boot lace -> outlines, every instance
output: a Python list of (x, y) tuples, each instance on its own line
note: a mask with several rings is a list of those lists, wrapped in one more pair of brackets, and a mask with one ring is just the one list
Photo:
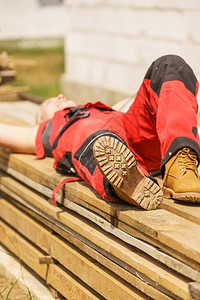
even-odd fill
[(179, 167), (180, 171), (184, 171), (184, 173), (188, 170), (190, 170), (195, 171), (195, 172), (198, 177), (198, 171), (197, 167), (198, 165), (198, 161), (196, 152), (189, 148), (183, 148), (178, 155), (178, 159)]

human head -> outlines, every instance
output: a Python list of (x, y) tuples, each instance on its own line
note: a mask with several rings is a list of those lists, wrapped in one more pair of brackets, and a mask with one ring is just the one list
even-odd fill
[(73, 101), (68, 99), (62, 94), (61, 94), (56, 97), (49, 98), (44, 101), (40, 106), (37, 116), (36, 121), (37, 123), (41, 123), (53, 117), (53, 116), (55, 112), (63, 109), (68, 107), (72, 107), (76, 106), (76, 103)]

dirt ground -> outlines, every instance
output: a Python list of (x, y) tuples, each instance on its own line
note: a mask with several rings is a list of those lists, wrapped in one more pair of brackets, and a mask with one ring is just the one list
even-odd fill
[[(2, 274), (0, 274), (0, 300), (26, 300), (35, 299), (29, 295), (28, 293), (29, 292), (24, 290), (18, 285), (20, 284), (15, 283), (14, 280), (11, 280), (7, 278)], [(9, 293), (10, 289), (11, 291), (9, 295)]]

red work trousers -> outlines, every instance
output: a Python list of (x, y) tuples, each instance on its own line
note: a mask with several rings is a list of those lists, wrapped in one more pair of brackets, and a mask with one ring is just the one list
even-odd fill
[(145, 170), (150, 171), (159, 169), (164, 166), (166, 162), (170, 159), (175, 152), (183, 147), (190, 147), (196, 152), (199, 159), (199, 138), (197, 128), (197, 116), (198, 106), (196, 98), (198, 87), (198, 82), (192, 70), (188, 65), (181, 57), (174, 55), (166, 55), (153, 62), (146, 74), (141, 86), (132, 105), (125, 115), (124, 123), (127, 135), (127, 142), (129, 146), (134, 153), (138, 162)]

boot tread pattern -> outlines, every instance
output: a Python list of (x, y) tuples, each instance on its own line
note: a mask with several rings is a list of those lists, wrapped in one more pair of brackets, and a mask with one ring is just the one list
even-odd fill
[[(131, 151), (123, 144), (116, 139), (112, 137), (105, 136), (100, 138), (99, 138), (94, 147), (95, 156), (99, 166), (102, 167), (102, 170), (112, 184), (118, 187), (120, 187), (122, 182), (123, 182), (123, 176), (127, 175), (127, 169), (129, 169), (135, 165), (136, 165), (136, 161)], [(115, 155), (111, 154), (111, 151), (112, 147), (115, 151), (116, 149)], [(121, 175), (116, 171), (118, 170), (122, 170)], [(104, 148), (104, 152), (100, 151)], [(111, 163), (113, 164), (111, 167)]]
[(110, 182), (118, 196), (125, 201), (143, 208), (148, 209), (156, 209), (162, 201), (162, 192), (159, 186), (150, 179), (142, 174), (138, 169), (136, 160), (133, 154), (127, 146), (122, 143), (114, 137), (107, 136), (103, 136), (98, 139), (94, 144), (93, 149), (94, 156), (97, 164), (100, 170), (106, 179)]

